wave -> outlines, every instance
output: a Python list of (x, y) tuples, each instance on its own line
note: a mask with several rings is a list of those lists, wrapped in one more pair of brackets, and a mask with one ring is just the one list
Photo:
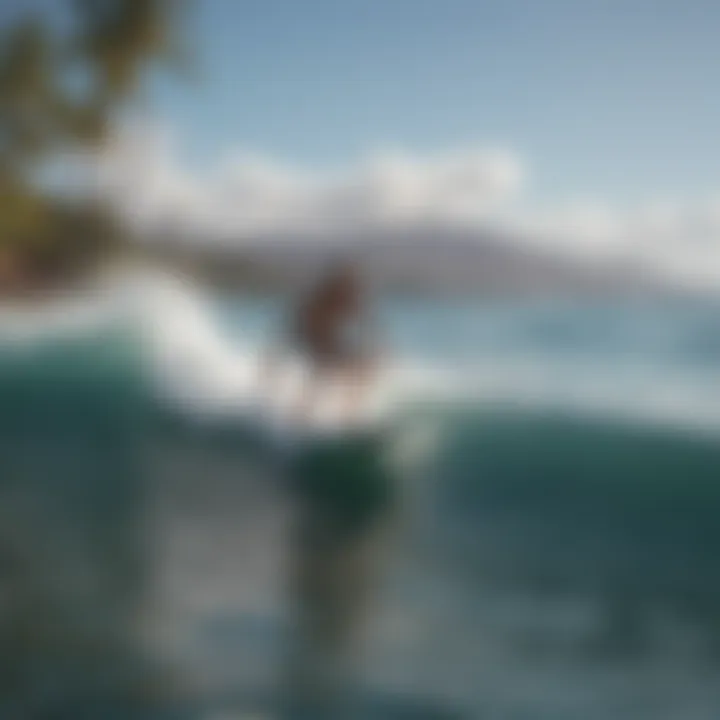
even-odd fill
[[(395, 461), (408, 514), (413, 514), (413, 560), (421, 569), (423, 584), (409, 584), (398, 597), (398, 615), (412, 617), (413, 600), (448, 597), (447, 577), (464, 600), (440, 609), (436, 628), (442, 637), (467, 635), (472, 646), (489, 643), (488, 666), (498, 666), (514, 700), (523, 681), (509, 638), (494, 655), (492, 632), (519, 597), (527, 606), (527, 625), (548, 606), (533, 601), (539, 596), (561, 599), (560, 610), (591, 607), (614, 637), (629, 645), (664, 613), (688, 620), (706, 638), (719, 637), (720, 485), (716, 479), (720, 456), (712, 387), (704, 378), (654, 373), (642, 366), (609, 372), (601, 366), (545, 365), (529, 356), (499, 357), (463, 364), (448, 360), (432, 362), (410, 354), (397, 357), (378, 388), (375, 408), (386, 429), (388, 457)], [(137, 608), (145, 597), (149, 563), (157, 562), (154, 544), (164, 525), (157, 515), (148, 529), (148, 487), (164, 472), (165, 505), (159, 513), (178, 535), (177, 559), (187, 556), (193, 534), (204, 539), (213, 561), (227, 552), (235, 573), (243, 541), (253, 547), (269, 536), (264, 516), (234, 546), (227, 544), (255, 508), (244, 488), (256, 482), (255, 473), (240, 474), (248, 459), (267, 460), (253, 379), (260, 345), (240, 331), (231, 341), (216, 324), (216, 309), (179, 279), (135, 279), (83, 298), (93, 312), (55, 305), (51, 314), (36, 313), (32, 331), (25, 315), (0, 326), (0, 543), (21, 572), (11, 578), (11, 599), (29, 621), (39, 644), (47, 623), (46, 656), (57, 657), (57, 627), (67, 627), (82, 646), (82, 631), (110, 646), (120, 638), (124, 652)], [(26, 640), (5, 637), (16, 616), (7, 613), (1, 628), (4, 649), (17, 661)], [(182, 593), (209, 583), (206, 574), (190, 574)], [(578, 687), (575, 655), (560, 684)], [(485, 615), (482, 644), (471, 631), (477, 615)], [(262, 577), (238, 574), (238, 584), (262, 587)], [(94, 654), (78, 683), (87, 683), (88, 669), (107, 664)], [(593, 712), (605, 686), (590, 685)], [(27, 606), (25, 591), (38, 594), (44, 604)], [(241, 501), (226, 488), (244, 483)], [(452, 668), (442, 649), (433, 648), (437, 660)], [(202, 589), (222, 597), (227, 585)], [(496, 596), (503, 611), (489, 614)], [(473, 652), (466, 661), (472, 670), (478, 656)], [(174, 475), (181, 466), (190, 482)], [(259, 524), (265, 534), (251, 535)]]

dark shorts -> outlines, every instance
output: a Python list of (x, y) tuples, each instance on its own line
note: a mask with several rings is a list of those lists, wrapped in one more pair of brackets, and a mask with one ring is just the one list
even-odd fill
[(389, 437), (383, 428), (378, 427), (340, 437), (321, 438), (307, 443), (299, 450), (290, 467), (293, 489), (298, 499), (312, 510), (322, 512), (341, 532), (350, 534), (364, 529), (389, 511), (395, 500), (395, 484), (385, 460), (386, 447)]

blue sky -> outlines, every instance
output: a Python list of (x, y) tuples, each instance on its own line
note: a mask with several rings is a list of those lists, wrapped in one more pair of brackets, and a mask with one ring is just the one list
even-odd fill
[[(720, 110), (720, 5), (716, 0), (197, 0), (190, 25), (200, 79), (191, 85), (159, 77), (151, 84), (152, 111), (182, 134), (186, 152), (199, 162), (212, 162), (232, 147), (239, 146), (311, 167), (344, 164), (383, 147), (399, 147), (422, 154), (473, 146), (503, 146), (519, 153), (532, 172), (528, 199), (553, 203), (569, 196), (599, 197), (618, 206), (659, 198), (690, 198), (713, 191), (718, 183)], [(38, 7), (58, 13), (65, 0), (2, 0), (0, 23), (27, 8)]]
[(213, 158), (235, 144), (303, 165), (347, 163), (379, 147), (398, 146), (420, 153), (477, 145), (501, 145), (517, 151), (530, 166), (532, 198), (551, 202), (567, 196), (598, 196), (619, 205), (660, 197), (685, 198), (711, 191), (718, 182), (720, 110), (720, 2), (706, 0), (202, 0), (192, 20), (202, 81), (193, 86), (159, 81), (154, 96), (156, 111), (180, 130), (197, 158)]
[[(341, 233), (350, 228), (380, 225), (390, 238), (400, 222), (472, 226), (481, 241), (490, 225), (503, 225), (509, 238), (555, 250), (641, 262), (715, 283), (720, 281), (720, 7), (718, 0), (198, 0), (188, 22), (197, 65), (194, 81), (154, 72), (138, 114), (145, 120), (112, 148), (105, 166), (107, 190), (129, 215), (158, 228), (183, 228), (204, 239), (221, 235), (238, 243), (252, 236), (319, 231)], [(0, 23), (31, 6), (61, 14), (62, 0), (1, 0)]]

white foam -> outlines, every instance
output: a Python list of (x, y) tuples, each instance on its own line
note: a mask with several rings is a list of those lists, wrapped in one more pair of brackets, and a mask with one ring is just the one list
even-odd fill
[[(528, 408), (567, 409), (589, 414), (602, 414), (648, 422), (657, 422), (720, 429), (720, 398), (707, 391), (716, 384), (713, 380), (663, 370), (651, 372), (645, 364), (627, 365), (621, 368), (579, 363), (575, 360), (544, 362), (536, 358), (490, 356), (463, 366), (428, 362), (400, 355), (386, 363), (364, 405), (364, 410), (349, 425), (327, 410), (303, 421), (304, 432), (336, 433), (370, 426), (389, 416), (397, 407), (411, 401), (482, 404), (509, 403)], [(287, 387), (273, 389), (271, 396), (259, 392), (256, 372), (260, 355), (258, 345), (226, 340), (219, 332), (214, 312), (201, 294), (179, 280), (158, 276), (152, 278), (144, 312), (149, 331), (158, 379), (170, 397), (186, 399), (193, 412), (236, 414), (254, 418), (278, 439), (301, 432), (292, 412), (293, 385), (297, 385), (306, 369), (298, 358), (287, 358)]]
[[(191, 416), (251, 420), (281, 444), (301, 432), (294, 408), (297, 387), (306, 369), (298, 357), (287, 357), (284, 366), (286, 385), (263, 392), (257, 380), (262, 348), (235, 335), (232, 340), (224, 336), (209, 298), (185, 279), (162, 272), (126, 268), (103, 277), (96, 287), (80, 295), (58, 299), (30, 308), (1, 308), (0, 313), (0, 336), (19, 341), (55, 334), (94, 332), (105, 324), (120, 320), (135, 323), (144, 338), (148, 364), (161, 398)], [(720, 386), (720, 379), (627, 365), (622, 368), (584, 365), (575, 360), (546, 362), (532, 357), (485, 356), (463, 366), (399, 356), (386, 363), (353, 426), (360, 429), (375, 424), (409, 401), (420, 400), (445, 403), (511, 403), (530, 408), (558, 408), (708, 428), (720, 428), (720, 394), (710, 389)], [(329, 406), (302, 423), (302, 432), (345, 432), (353, 429), (347, 421), (339, 419)]]

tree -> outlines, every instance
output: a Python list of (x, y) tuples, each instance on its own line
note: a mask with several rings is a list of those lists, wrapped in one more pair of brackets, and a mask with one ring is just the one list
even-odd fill
[(36, 181), (44, 166), (59, 153), (78, 149), (97, 150), (107, 139), (117, 113), (137, 98), (146, 71), (154, 64), (181, 59), (185, 52), (182, 20), (187, 10), (187, 0), (65, 0), (70, 21), (70, 30), (63, 30), (48, 18), (29, 14), (0, 33), (0, 247), (43, 264), (64, 261), (70, 266), (113, 244), (118, 235), (106, 209), (85, 199), (60, 200)]

